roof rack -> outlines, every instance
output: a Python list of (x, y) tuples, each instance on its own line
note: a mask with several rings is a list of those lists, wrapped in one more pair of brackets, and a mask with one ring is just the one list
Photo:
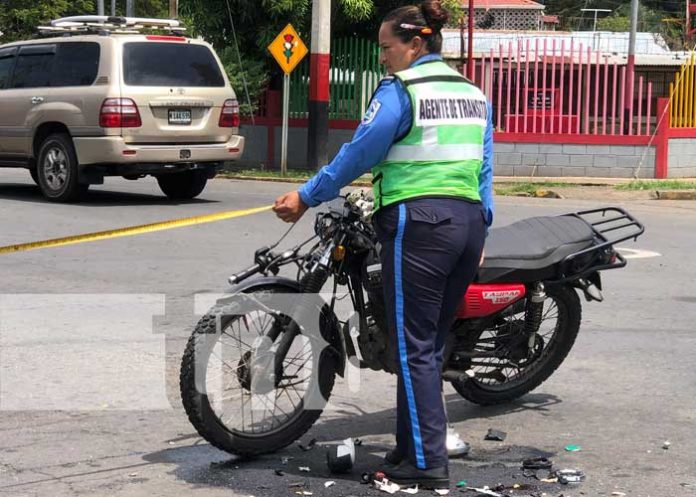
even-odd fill
[(104, 16), (74, 16), (52, 20), (49, 26), (41, 26), (37, 29), (43, 34), (55, 34), (59, 33), (68, 34), (98, 33), (115, 34), (138, 34), (143, 30), (161, 30), (178, 34), (185, 32), (186, 28), (182, 27), (178, 20), (166, 19), (140, 18)]

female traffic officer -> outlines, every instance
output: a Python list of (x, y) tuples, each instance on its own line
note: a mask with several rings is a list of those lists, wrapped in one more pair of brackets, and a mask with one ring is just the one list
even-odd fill
[(390, 332), (398, 344), (397, 445), (387, 456), (384, 471), (389, 479), (401, 484), (418, 484), (435, 489), (449, 486), (448, 460), (446, 446), (447, 421), (440, 389), (444, 342), (459, 302), (477, 272), (488, 225), (492, 224), (492, 112), (482, 92), (442, 60), (442, 29), (449, 17), (439, 0), (424, 0), (421, 5), (398, 8), (385, 17), (379, 33), (381, 59), (390, 76), (382, 82), (350, 144), (345, 144), (334, 160), (299, 189), (277, 198), (274, 210), (284, 222), (297, 222), (308, 208), (338, 197), (340, 189), (371, 169), (373, 176), (376, 212), (373, 221), (382, 246), (381, 259)]

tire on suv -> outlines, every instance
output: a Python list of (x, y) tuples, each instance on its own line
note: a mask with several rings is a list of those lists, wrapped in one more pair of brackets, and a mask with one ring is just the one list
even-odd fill
[(198, 196), (204, 189), (207, 183), (207, 172), (200, 170), (192, 170), (183, 172), (167, 174), (157, 176), (158, 183), (163, 193), (169, 198), (173, 200), (189, 200)]
[(51, 134), (40, 144), (36, 168), (37, 183), (43, 194), (48, 200), (56, 202), (66, 202), (78, 200), (87, 189), (89, 185), (80, 185), (79, 180), (78, 161), (72, 141), (67, 134)]

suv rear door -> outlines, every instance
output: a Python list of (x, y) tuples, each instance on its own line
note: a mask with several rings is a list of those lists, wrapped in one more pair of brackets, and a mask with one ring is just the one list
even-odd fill
[(4, 152), (8, 147), (4, 144), (8, 138), (9, 119), (7, 110), (8, 106), (7, 92), (3, 91), (9, 86), (12, 73), (16, 60), (17, 47), (9, 47), (0, 50), (0, 109), (3, 109), (0, 112), (0, 153)]
[(230, 139), (233, 129), (219, 127), (220, 112), (225, 100), (235, 97), (216, 57), (207, 44), (195, 43), (185, 38), (162, 36), (148, 36), (143, 39), (123, 42), (123, 75), (122, 98), (130, 98), (138, 105), (143, 125), (138, 128), (124, 128), (122, 132), (126, 143), (172, 144), (225, 143)]
[(22, 158), (28, 156), (30, 152), (31, 130), (39, 116), (37, 111), (45, 99), (42, 91), (50, 86), (51, 70), (54, 56), (57, 48), (55, 44), (29, 44), (18, 47), (17, 58), (12, 77), (7, 89), (2, 91), (2, 98), (3, 116), (0, 121), (5, 144), (3, 153), (11, 157)]

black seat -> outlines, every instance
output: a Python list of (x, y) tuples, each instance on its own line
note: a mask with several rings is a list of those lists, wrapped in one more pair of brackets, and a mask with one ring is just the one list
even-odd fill
[(596, 239), (591, 226), (582, 219), (571, 216), (554, 216), (552, 217), (536, 217), (523, 220), (502, 228), (492, 229), (486, 241), (485, 249), (486, 259), (479, 273), (479, 282), (499, 281), (505, 275), (510, 275), (504, 280), (514, 280), (522, 275), (515, 276), (511, 273), (534, 274), (534, 278), (548, 277), (549, 269), (569, 255), (592, 245)]

